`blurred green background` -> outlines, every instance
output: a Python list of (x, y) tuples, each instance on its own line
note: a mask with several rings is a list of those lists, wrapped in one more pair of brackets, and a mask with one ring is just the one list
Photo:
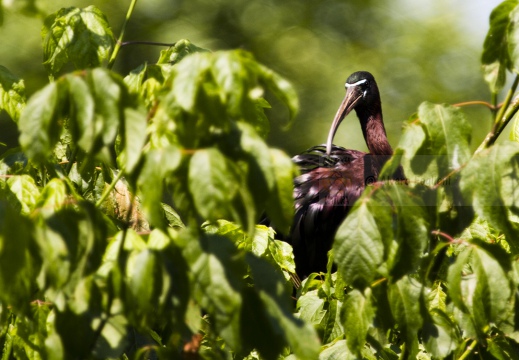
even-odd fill
[[(396, 147), (404, 120), (414, 113), (422, 101), (455, 103), (472, 100), (490, 100), (490, 95), (480, 73), (480, 55), (491, 9), (501, 2), (496, 0), (398, 0), (388, 1), (366, 0), (249, 0), (139, 0), (125, 39), (170, 42), (186, 38), (199, 46), (214, 50), (241, 48), (251, 51), (258, 60), (275, 70), (291, 81), (299, 94), (301, 110), (293, 127), (283, 132), (288, 113), (276, 100), (268, 115), (274, 122), (269, 142), (293, 154), (325, 141), (331, 121), (344, 95), (343, 82), (352, 71), (367, 70), (375, 74), (381, 93), (386, 127), (391, 143)], [(29, 96), (48, 81), (43, 68), (40, 32), (43, 18), (62, 7), (97, 5), (107, 16), (117, 37), (131, 0), (3, 0), (4, 21), (0, 31), (0, 63), (25, 80)], [(143, 63), (156, 61), (161, 48), (135, 45), (122, 48), (115, 69), (123, 74)], [(335, 144), (362, 150), (366, 149), (357, 120), (351, 115), (343, 124), (335, 140)], [(474, 126), (473, 147), (477, 147), (490, 127), (490, 112), (484, 107), (463, 108)]]

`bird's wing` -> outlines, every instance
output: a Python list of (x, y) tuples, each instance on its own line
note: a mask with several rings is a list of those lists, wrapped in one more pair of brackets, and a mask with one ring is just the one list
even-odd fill
[(330, 249), (337, 228), (341, 224), (354, 201), (359, 197), (364, 187), (363, 161), (365, 153), (359, 151), (346, 149), (334, 146), (330, 155), (326, 155), (326, 149), (319, 145), (294, 158), (294, 162), (301, 167), (302, 174), (294, 180), (295, 215), (290, 239), (298, 260), (296, 266), (301, 277), (308, 276), (307, 269), (325, 271), (327, 260), (326, 252)]

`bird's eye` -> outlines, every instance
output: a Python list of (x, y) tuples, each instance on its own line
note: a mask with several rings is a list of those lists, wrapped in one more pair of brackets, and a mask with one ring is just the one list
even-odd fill
[(345, 86), (345, 88), (353, 87), (357, 87), (364, 91), (368, 89), (370, 84), (369, 85), (369, 81), (367, 79), (363, 79), (356, 82), (349, 84), (351, 83), (346, 83)]

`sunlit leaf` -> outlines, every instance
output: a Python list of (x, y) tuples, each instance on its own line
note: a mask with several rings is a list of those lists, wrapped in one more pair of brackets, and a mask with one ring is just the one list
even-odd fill
[(76, 69), (94, 68), (101, 65), (109, 56), (115, 41), (112, 31), (104, 14), (96, 7), (92, 5), (82, 9), (74, 7), (64, 8), (46, 18), (42, 33), (44, 53), (44, 65), (49, 73), (54, 76), (60, 71), (65, 64), (72, 63)]
[(3, 302), (11, 305), (16, 309), (26, 309), (28, 308), (33, 295), (36, 290), (36, 278), (41, 266), (41, 259), (36, 246), (32, 232), (34, 228), (34, 224), (27, 218), (21, 215), (14, 209), (5, 202), (0, 202), (0, 298)]
[(144, 163), (140, 172), (137, 182), (141, 195), (141, 204), (151, 224), (155, 226), (164, 226), (164, 213), (161, 203), (163, 194), (164, 180), (167, 177), (178, 167), (181, 161), (181, 154), (179, 148), (172, 146), (156, 149), (152, 149), (145, 154)]
[[(503, 87), (506, 80), (506, 69), (511, 67), (511, 61), (508, 48), (509, 46), (508, 37), (510, 18), (511, 13), (516, 7), (518, 3), (516, 0), (505, 0), (493, 10), (490, 16), (490, 27), (484, 43), (481, 60), (483, 67), (485, 80), (489, 85), (492, 92), (497, 93)], [(514, 35), (516, 31), (515, 27), (511, 34)], [(512, 43), (515, 41), (512, 35)]]
[(191, 268), (195, 299), (212, 317), (215, 328), (222, 338), (235, 350), (241, 349), (241, 330), (240, 317), (243, 300), (240, 294), (244, 288), (243, 276), (245, 272), (245, 264), (242, 258), (238, 257), (234, 245), (227, 239), (221, 236), (213, 235), (206, 235), (200, 239), (199, 246), (196, 240), (191, 240), (185, 256)]
[[(263, 308), (260, 314), (253, 314), (250, 319), (255, 321), (249, 323), (264, 323), (264, 329), (246, 326), (249, 338), (266, 358), (276, 358), (276, 352), (281, 350), (284, 344), (288, 345), (298, 358), (305, 359), (312, 359), (317, 357), (319, 342), (316, 334), (310, 325), (296, 318), (290, 311), (291, 307), (288, 294), (284, 289), (284, 282), (282, 277), (274, 272), (271, 266), (264, 261), (251, 255), (246, 255), (247, 262), (251, 269), (252, 276), (255, 281), (255, 286), (254, 290)], [(270, 327), (270, 335), (267, 339), (261, 335)], [(253, 313), (261, 309), (255, 310), (249, 305), (248, 309)], [(333, 320), (335, 323), (335, 313), (333, 313)], [(282, 345), (279, 349), (275, 347)]]
[(345, 300), (342, 317), (343, 319), (347, 343), (348, 347), (352, 353), (359, 354), (361, 350), (364, 346), (369, 329), (372, 325), (374, 315), (374, 311), (371, 296), (371, 291), (366, 291), (364, 294), (358, 290), (354, 290), (347, 294)]
[[(261, 73), (261, 79), (266, 85), (267, 89), (273, 92), (275, 96), (279, 98), (286, 105), (289, 110), (290, 115), (290, 119), (293, 120), (299, 110), (299, 102), (297, 94), (295, 90), (292, 85), (278, 74), (265, 66), (259, 65), (260, 75)], [(290, 122), (287, 126), (291, 126)]]
[(519, 165), (519, 145), (514, 142), (504, 142), (478, 154), (472, 159), (462, 171), (460, 185), (465, 201), (472, 205), (477, 215), (488, 222), (493, 227), (503, 232), (509, 241), (510, 249), (513, 253), (519, 253), (519, 244), (515, 240), (519, 231), (518, 224), (513, 219), (519, 212), (519, 185), (518, 181)]
[(61, 132), (64, 113), (66, 94), (62, 85), (54, 82), (41, 89), (31, 97), (19, 121), (20, 133), (20, 144), (30, 158), (34, 158), (40, 161), (45, 160), (52, 152), (54, 146), (58, 140)]
[(389, 287), (389, 298), (392, 315), (402, 332), (406, 342), (406, 351), (410, 359), (418, 352), (418, 347), (417, 330), (423, 325), (423, 319), (420, 310), (420, 300), (421, 288), (420, 284), (409, 277), (405, 277)]
[(434, 156), (438, 166), (438, 177), (442, 178), (454, 170), (458, 169), (466, 163), (470, 157), (470, 148), (471, 126), (459, 108), (450, 107), (425, 102), (420, 105), (418, 115), (421, 121), (426, 127), (429, 138), (429, 155)]
[[(450, 292), (454, 302), (461, 310), (470, 314), (477, 330), (483, 332), (489, 322), (500, 323), (507, 315), (507, 306), (512, 293), (510, 280), (506, 277), (511, 265), (509, 256), (501, 247), (474, 240), (458, 257), (456, 261), (449, 269), (448, 284)], [(470, 264), (471, 272), (466, 272), (466, 264)]]
[(294, 214), (293, 199), (292, 195), (293, 189), (293, 180), (297, 175), (297, 170), (290, 158), (282, 151), (275, 149), (270, 149), (270, 160), (274, 175), (275, 183), (267, 202), (266, 207), (268, 216), (276, 227), (283, 233), (287, 233), (289, 226), (291, 225)]
[(37, 199), (40, 195), (40, 191), (36, 185), (34, 179), (27, 175), (22, 175), (18, 176), (15, 176), (8, 179), (7, 184), (11, 192), (11, 193), (15, 195), (18, 201), (21, 206), (21, 213), (28, 214), (35, 207)]
[(502, 15), (504, 17), (509, 8), (511, 11), (509, 14), (509, 22), (507, 31), (508, 49), (508, 54), (509, 54), (511, 63), (509, 65), (509, 70), (519, 71), (519, 13), (518, 2), (516, 1), (507, 0), (503, 4), (499, 5), (503, 8), (501, 17)]
[(13, 74), (6, 68), (0, 65), (0, 110), (5, 110), (14, 121), (18, 121), (20, 117), (21, 113), (25, 106), (26, 100), (25, 88), (24, 81)]
[(382, 236), (373, 215), (370, 210), (367, 202), (361, 201), (355, 208), (351, 210), (346, 221), (339, 227), (334, 245), (335, 260), (343, 277), (348, 284), (358, 284), (361, 288), (374, 280), (377, 268), (382, 263), (384, 251)]
[(189, 187), (195, 206), (202, 217), (209, 220), (216, 220), (221, 218), (234, 219), (240, 219), (231, 205), (237, 195), (240, 186), (241, 186), (236, 167), (216, 149), (212, 148), (205, 150), (199, 150), (192, 156), (189, 167)]
[(422, 329), (422, 336), (424, 339), (424, 346), (431, 355), (440, 358), (446, 358), (453, 350), (457, 348), (460, 342), (460, 335), (457, 327), (447, 315), (441, 311), (433, 311), (430, 320), (424, 320), (424, 325)]
[(209, 50), (199, 47), (195, 45), (188, 40), (184, 39), (177, 41), (174, 45), (167, 49), (161, 51), (157, 64), (169, 64), (173, 65), (177, 63), (181, 60), (186, 56), (194, 53), (201, 52), (208, 52)]

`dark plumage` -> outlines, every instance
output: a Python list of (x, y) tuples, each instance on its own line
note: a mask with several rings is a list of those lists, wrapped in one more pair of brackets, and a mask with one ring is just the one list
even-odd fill
[[(380, 170), (393, 153), (391, 146), (388, 142), (382, 118), (381, 102), (377, 85), (372, 75), (367, 72), (355, 72), (346, 81), (346, 95), (333, 121), (329, 134), (327, 144), (314, 147), (292, 159), (300, 168), (302, 174), (294, 180), (295, 217), (288, 240), (293, 246), (297, 273), (302, 280), (313, 272), (326, 271), (327, 253), (331, 248), (335, 234), (353, 204), (368, 184), (377, 181)], [(370, 153), (346, 149), (332, 144), (335, 133), (343, 118), (355, 108)], [(399, 171), (394, 177), (403, 179), (403, 174)]]

